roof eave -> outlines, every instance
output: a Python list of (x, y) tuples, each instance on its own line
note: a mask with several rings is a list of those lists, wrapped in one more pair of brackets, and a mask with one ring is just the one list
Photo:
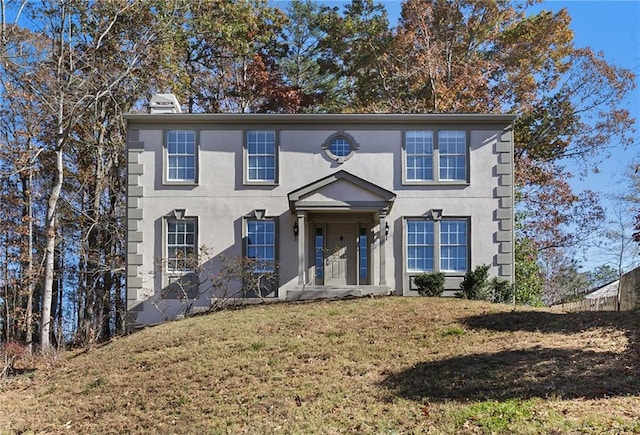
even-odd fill
[(511, 123), (518, 117), (513, 114), (443, 113), (413, 114), (224, 114), (220, 113), (212, 114), (191, 114), (187, 113), (170, 114), (128, 113), (123, 116), (130, 123), (160, 124), (171, 123), (197, 124), (202, 123), (239, 124), (256, 123), (275, 123), (298, 124), (312, 123), (325, 124), (348, 124), (352, 123), (371, 124), (394, 124), (403, 123), (407, 124), (428, 122), (437, 123)]

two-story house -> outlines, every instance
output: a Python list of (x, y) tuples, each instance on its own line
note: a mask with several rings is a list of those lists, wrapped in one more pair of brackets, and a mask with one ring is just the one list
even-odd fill
[[(491, 275), (514, 282), (513, 197), (513, 115), (487, 114), (181, 114), (174, 96), (166, 94), (153, 97), (150, 113), (125, 115), (128, 126), (128, 208), (127, 305), (132, 323), (149, 324), (179, 315), (185, 304), (178, 292), (165, 291), (176, 281), (194, 271), (185, 259), (205, 245), (210, 252), (202, 269), (214, 276), (229, 258), (254, 258), (256, 272), (273, 272), (275, 279), (262, 297), (289, 300), (374, 294), (418, 295), (412, 277), (425, 271), (444, 271), (449, 295), (456, 291), (465, 273), (478, 265), (489, 264)], [(219, 294), (220, 288), (201, 287), (206, 290), (192, 294), (194, 307), (205, 308), (220, 298), (252, 294)]]

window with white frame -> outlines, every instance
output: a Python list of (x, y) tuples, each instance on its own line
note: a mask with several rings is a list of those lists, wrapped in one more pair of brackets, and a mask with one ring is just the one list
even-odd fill
[(251, 219), (246, 221), (246, 229), (247, 233), (246, 244), (246, 251), (247, 257), (256, 261), (255, 272), (275, 272), (275, 254), (276, 250), (275, 243), (275, 221), (268, 219)]
[(436, 182), (465, 182), (468, 178), (468, 171), (467, 167), (468, 153), (467, 135), (465, 131), (459, 130), (440, 130), (436, 132), (429, 130), (405, 130), (403, 156), (403, 181), (410, 184), (416, 184)]
[(462, 181), (466, 180), (466, 133), (462, 131), (443, 130), (438, 132), (439, 172), (439, 176), (440, 180), (456, 180)]
[(439, 222), (440, 224), (440, 270), (446, 272), (466, 272), (468, 263), (467, 258), (467, 220), (443, 220)]
[(167, 257), (167, 268), (169, 272), (186, 272), (194, 270), (196, 261), (196, 235), (197, 227), (195, 218), (187, 218), (183, 219), (168, 219), (166, 223)]
[(179, 182), (194, 183), (196, 180), (196, 135), (195, 131), (189, 130), (169, 130), (166, 134), (166, 142), (167, 164), (166, 180), (169, 182)]
[(468, 267), (468, 219), (444, 219), (435, 221), (427, 219), (407, 219), (406, 224), (406, 246), (407, 272), (412, 273), (432, 272), (463, 273), (467, 271)]
[(433, 141), (433, 131), (406, 131), (405, 136), (406, 170), (406, 179), (410, 181), (429, 181), (433, 180), (433, 154), (434, 150)]
[(334, 156), (341, 158), (345, 157), (351, 153), (351, 146), (349, 142), (344, 138), (340, 137), (333, 140), (330, 145), (329, 150)]
[(434, 221), (428, 220), (407, 220), (407, 266), (409, 272), (430, 272), (434, 270)]
[(247, 131), (246, 164), (246, 178), (248, 182), (261, 182), (274, 183), (277, 181), (276, 176), (276, 137), (275, 131), (262, 130)]

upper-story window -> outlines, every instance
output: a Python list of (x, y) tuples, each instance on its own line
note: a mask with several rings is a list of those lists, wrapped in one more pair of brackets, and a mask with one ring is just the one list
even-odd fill
[(329, 150), (334, 156), (339, 157), (345, 157), (351, 153), (351, 146), (349, 142), (344, 138), (339, 137), (333, 140), (330, 145)]
[(412, 181), (429, 181), (433, 180), (433, 131), (407, 131), (405, 137), (406, 169), (406, 179)]
[(246, 181), (252, 183), (252, 182), (261, 183), (277, 183), (277, 156), (276, 135), (275, 131), (265, 130), (253, 130), (247, 132), (246, 153)]
[(359, 148), (359, 146), (351, 136), (345, 133), (338, 133), (331, 136), (323, 143), (322, 148), (326, 156), (326, 157), (339, 163), (342, 163), (351, 158)]
[(166, 176), (166, 181), (171, 182), (196, 183), (196, 160), (197, 156), (196, 135), (195, 131), (189, 130), (169, 130), (166, 134), (167, 169)]
[(466, 135), (464, 131), (458, 131), (444, 130), (438, 132), (438, 143), (440, 170), (440, 180), (447, 180), (466, 181), (466, 155), (467, 151), (466, 142)]
[(455, 130), (438, 130), (437, 134), (430, 130), (411, 130), (405, 132), (403, 155), (403, 182), (410, 184), (423, 184), (435, 182), (452, 182), (456, 183), (468, 181), (468, 152), (467, 135), (465, 131)]

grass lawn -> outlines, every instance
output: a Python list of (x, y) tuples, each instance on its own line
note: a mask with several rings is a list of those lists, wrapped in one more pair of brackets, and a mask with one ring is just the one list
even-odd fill
[(454, 299), (390, 297), (329, 302), (263, 305), (235, 311), (226, 311), (151, 327), (86, 351), (65, 351), (48, 365), (0, 382), (0, 433), (277, 433), (469, 433), (640, 433), (640, 376), (637, 369), (640, 358), (640, 313), (563, 313), (546, 309), (529, 309)]

